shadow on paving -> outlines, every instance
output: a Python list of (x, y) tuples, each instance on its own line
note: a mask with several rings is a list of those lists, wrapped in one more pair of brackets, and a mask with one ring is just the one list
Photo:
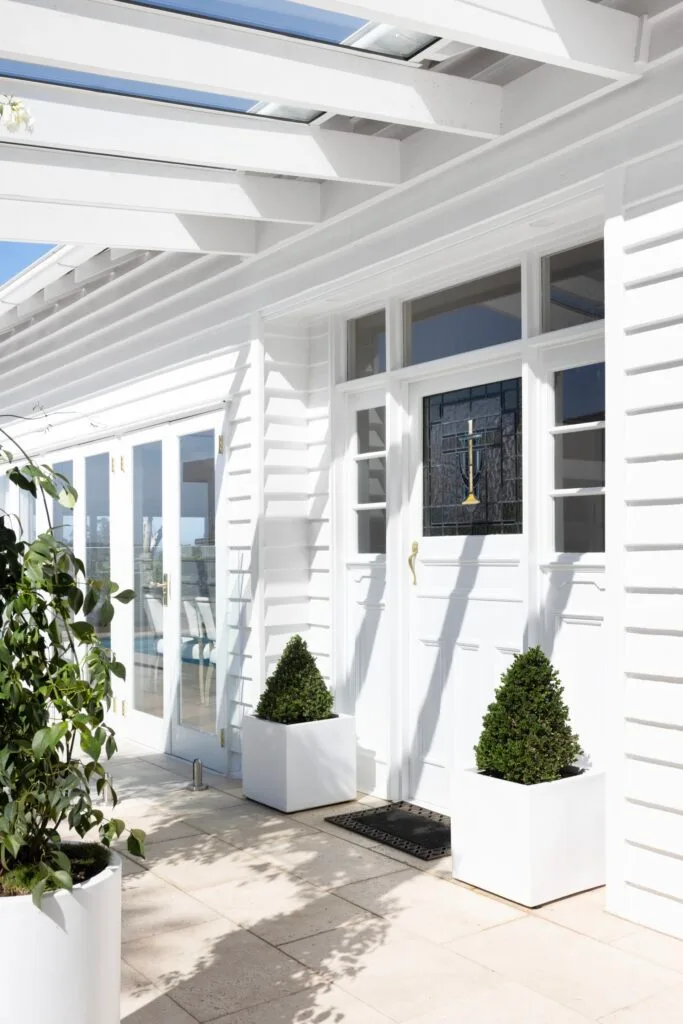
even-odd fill
[(340, 886), (387, 875), (385, 910), (391, 914), (390, 875), (403, 871), (406, 865), (305, 822), (248, 802), (226, 789), (194, 794), (184, 789), (186, 782), (150, 759), (120, 760), (113, 773), (121, 800), (116, 813), (148, 832), (146, 861), (125, 859), (123, 945), (124, 960), (122, 1022), (130, 1024), (190, 1024), (194, 1021), (233, 1024), (380, 1024), (388, 1018), (334, 985), (358, 978), (368, 955), (384, 945), (391, 925), (384, 918), (363, 910), (334, 892)]

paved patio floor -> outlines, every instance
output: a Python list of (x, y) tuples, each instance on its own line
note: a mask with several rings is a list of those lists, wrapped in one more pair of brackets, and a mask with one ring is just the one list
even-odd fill
[(237, 782), (210, 775), (211, 788), (203, 793), (188, 793), (189, 764), (125, 743), (113, 763), (122, 817), (148, 831), (146, 863), (124, 859), (123, 983), (121, 1016), (123, 1024), (388, 1024), (580, 1024), (595, 1020), (610, 1024), (679, 1024), (683, 1017), (683, 944), (605, 914), (599, 889), (531, 913), (450, 881), (447, 860), (429, 866), (324, 823), (325, 810), (286, 816), (244, 801)]

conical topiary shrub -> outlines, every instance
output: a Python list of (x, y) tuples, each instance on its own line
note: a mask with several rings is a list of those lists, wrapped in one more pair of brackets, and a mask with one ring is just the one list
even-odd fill
[(300, 635), (294, 635), (288, 642), (273, 673), (266, 682), (266, 688), (255, 711), (258, 717), (282, 724), (292, 724), (330, 719), (333, 714), (333, 696), (325, 684), (314, 658)]
[(568, 709), (562, 699), (563, 691), (558, 674), (539, 646), (517, 656), (504, 674), (494, 702), (490, 705), (484, 718), (482, 735), (475, 749), (477, 769), (482, 772), (513, 782), (528, 785), (557, 780), (574, 764), (582, 752), (578, 738), (571, 730)]

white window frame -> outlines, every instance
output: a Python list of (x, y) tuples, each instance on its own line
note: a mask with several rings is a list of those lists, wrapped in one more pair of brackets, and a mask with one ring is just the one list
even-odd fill
[(358, 463), (377, 458), (383, 458), (387, 469), (388, 447), (388, 430), (385, 439), (385, 450), (367, 453), (358, 453), (357, 414), (362, 411), (380, 407), (385, 408), (385, 424), (387, 404), (385, 390), (374, 388), (348, 398), (346, 405), (346, 419), (347, 427), (345, 443), (345, 465), (343, 497), (346, 508), (346, 528), (347, 544), (346, 561), (356, 563), (384, 563), (387, 554), (363, 553), (358, 552), (358, 526), (357, 513), (362, 511), (383, 510), (388, 518), (387, 501), (372, 503), (358, 503)]

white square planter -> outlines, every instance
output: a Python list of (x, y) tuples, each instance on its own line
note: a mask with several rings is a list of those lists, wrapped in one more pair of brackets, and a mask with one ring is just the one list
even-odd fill
[(271, 722), (251, 715), (244, 717), (242, 735), (242, 770), (244, 795), (248, 798), (288, 813), (353, 800), (357, 796), (355, 718), (343, 714), (326, 720), (289, 725)]
[(605, 776), (603, 772), (589, 772), (557, 781), (527, 786), (497, 779), (470, 770), (458, 772), (454, 779), (452, 826), (453, 872), (455, 878), (528, 907), (533, 907), (602, 885), (605, 881)]

